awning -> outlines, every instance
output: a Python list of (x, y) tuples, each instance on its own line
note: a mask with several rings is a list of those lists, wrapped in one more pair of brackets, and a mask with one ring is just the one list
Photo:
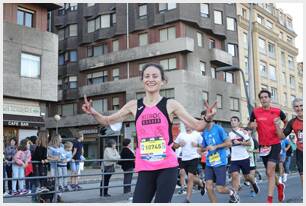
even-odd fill
[(24, 127), (43, 127), (45, 126), (45, 122), (43, 118), (42, 117), (32, 116), (13, 115), (7, 114), (3, 114), (3, 125), (6, 126)]

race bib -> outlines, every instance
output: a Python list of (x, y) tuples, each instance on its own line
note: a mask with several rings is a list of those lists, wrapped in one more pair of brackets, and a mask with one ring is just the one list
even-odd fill
[(301, 129), (298, 133), (297, 140), (299, 143), (303, 143), (303, 132)]
[(210, 166), (215, 166), (216, 165), (221, 164), (221, 159), (219, 153), (216, 153), (209, 155), (209, 163), (212, 165)]
[(162, 160), (166, 158), (166, 143), (163, 137), (155, 137), (153, 138), (145, 138), (141, 140), (140, 147), (140, 153), (141, 159), (153, 162)]
[(267, 146), (263, 147), (260, 147), (259, 156), (265, 156), (269, 155), (269, 154), (271, 150), (271, 146)]

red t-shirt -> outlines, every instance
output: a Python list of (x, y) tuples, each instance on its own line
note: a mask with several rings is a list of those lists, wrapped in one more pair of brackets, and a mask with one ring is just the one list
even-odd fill
[(276, 129), (274, 123), (274, 119), (278, 117), (283, 121), (287, 118), (284, 112), (277, 108), (271, 107), (268, 109), (263, 109), (262, 107), (258, 107), (253, 110), (250, 119), (251, 122), (254, 122), (256, 120), (257, 125), (258, 139), (259, 145), (269, 146), (271, 145), (278, 144), (280, 143), (280, 139), (277, 135), (276, 133)]
[(300, 149), (298, 150), (303, 151), (303, 120), (301, 120), (296, 117), (296, 118), (291, 119), (288, 123), (284, 131), (285, 136), (288, 136), (291, 132), (293, 130), (296, 136), (297, 140), (296, 145), (297, 143), (297, 149)]

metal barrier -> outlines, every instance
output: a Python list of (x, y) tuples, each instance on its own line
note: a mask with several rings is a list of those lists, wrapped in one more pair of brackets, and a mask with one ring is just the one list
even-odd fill
[[(104, 196), (104, 193), (102, 191), (106, 188), (112, 188), (128, 186), (135, 186), (135, 184), (122, 184), (110, 186), (104, 186), (104, 176), (106, 175), (113, 174), (111, 175), (118, 174), (124, 174), (137, 173), (133, 171), (123, 172), (104, 172), (104, 162), (114, 162), (114, 160), (94, 159), (92, 160), (76, 160), (73, 162), (101, 162), (101, 171), (100, 173), (88, 174), (79, 174), (75, 175), (73, 174), (67, 175), (63, 175), (59, 176), (58, 173), (58, 164), (56, 164), (61, 162), (59, 161), (50, 161), (44, 164), (50, 164), (50, 171), (51, 169), (51, 163), (55, 163), (55, 175), (53, 176), (36, 176), (20, 178), (3, 178), (3, 184), (5, 184), (5, 181), (22, 180), (34, 180), (49, 179), (53, 179), (53, 177), (55, 181), (54, 190), (52, 191), (40, 193), (35, 192), (35, 193), (28, 194), (4, 196), (3, 198), (12, 198), (30, 196), (36, 196), (42, 194), (55, 194), (53, 195), (53, 199), (52, 203), (57, 201), (58, 194), (60, 194), (64, 192), (72, 192), (90, 190), (100, 189), (100, 196)], [(88, 177), (91, 176), (101, 176), (100, 185), (100, 187), (84, 188), (76, 190), (70, 191), (60, 191), (59, 188), (59, 179), (61, 178), (76, 177), (76, 178), (81, 177)], [(133, 161), (136, 159), (119, 159), (115, 161)], [(4, 162), (4, 168), (6, 164), (14, 164), (13, 160), (8, 162)], [(38, 163), (43, 164), (39, 161), (33, 161), (30, 163), (34, 164)], [(70, 163), (72, 162), (66, 162), (68, 163), (66, 164)]]

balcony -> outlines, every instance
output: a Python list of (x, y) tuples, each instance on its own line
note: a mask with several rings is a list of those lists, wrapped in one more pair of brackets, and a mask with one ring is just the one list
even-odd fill
[(210, 52), (211, 62), (218, 66), (226, 66), (231, 65), (233, 64), (233, 60), (231, 55), (228, 53), (224, 51), (219, 49), (213, 48), (214, 49), (210, 49)]
[(178, 38), (162, 42), (155, 43), (148, 45), (129, 49), (111, 53), (102, 56), (86, 58), (79, 61), (79, 65), (80, 71), (88, 70), (103, 66), (111, 65), (130, 61), (134, 61), (140, 59), (149, 58), (155, 56), (159, 56), (183, 51), (192, 52), (194, 51), (194, 40), (190, 38), (186, 37), (181, 37), (183, 38)]

